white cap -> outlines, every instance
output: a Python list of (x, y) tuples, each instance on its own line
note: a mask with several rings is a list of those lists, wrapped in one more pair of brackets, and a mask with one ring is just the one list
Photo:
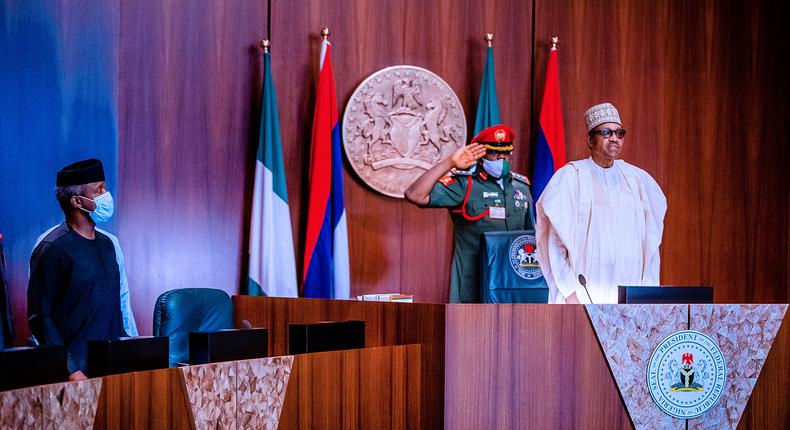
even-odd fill
[(585, 113), (585, 119), (588, 133), (590, 131), (600, 124), (609, 123), (616, 123), (622, 125), (621, 122), (618, 110), (610, 103), (602, 103), (590, 107)]

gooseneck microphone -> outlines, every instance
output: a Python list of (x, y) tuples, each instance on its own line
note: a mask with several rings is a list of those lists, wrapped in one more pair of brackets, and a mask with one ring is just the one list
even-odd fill
[(578, 280), (580, 284), (581, 284), (585, 291), (591, 304), (595, 304), (594, 303), (591, 298), (591, 296), (587, 288), (586, 283), (586, 278), (581, 274), (578, 275)]

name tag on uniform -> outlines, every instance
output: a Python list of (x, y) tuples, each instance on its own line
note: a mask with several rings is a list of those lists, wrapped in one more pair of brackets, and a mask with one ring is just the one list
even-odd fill
[(505, 219), (505, 209), (504, 207), (492, 206), (493, 207), (489, 207), (489, 218), (494, 219)]

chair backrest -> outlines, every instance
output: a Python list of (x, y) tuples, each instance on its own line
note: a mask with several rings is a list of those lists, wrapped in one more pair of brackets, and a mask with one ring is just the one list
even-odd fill
[(168, 291), (159, 296), (156, 302), (153, 317), (153, 336), (168, 336), (170, 340), (170, 366), (174, 367), (179, 363), (187, 363), (189, 355), (189, 349), (188, 340), (190, 332), (205, 331), (213, 331), (232, 328), (233, 308), (231, 299), (227, 293), (219, 289), (203, 288), (186, 288)]

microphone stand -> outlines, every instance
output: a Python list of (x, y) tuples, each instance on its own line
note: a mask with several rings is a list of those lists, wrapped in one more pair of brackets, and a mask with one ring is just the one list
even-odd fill
[(578, 275), (578, 280), (584, 289), (587, 295), (590, 302), (590, 304), (594, 304), (594, 303), (591, 298), (591, 296), (587, 288), (586, 283), (586, 278), (581, 274)]

